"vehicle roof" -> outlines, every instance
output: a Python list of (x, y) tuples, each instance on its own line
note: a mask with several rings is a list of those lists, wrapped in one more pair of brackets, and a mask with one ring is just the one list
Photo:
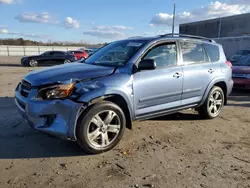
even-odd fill
[(70, 50), (67, 52), (82, 52), (83, 53), (85, 51), (81, 50)]
[(204, 37), (188, 35), (186, 36), (181, 36), (183, 35), (177, 36), (176, 34), (173, 36), (169, 34), (165, 35), (161, 35), (150, 37), (146, 37), (142, 36), (141, 38), (141, 36), (131, 37), (127, 39), (124, 40), (140, 40), (151, 41), (155, 41), (163, 39), (175, 40), (180, 39), (186, 40), (189, 39), (187, 40), (201, 41), (210, 43), (217, 44), (213, 39), (206, 38)]
[(50, 50), (52, 51), (47, 51), (43, 53), (52, 52), (60, 52), (67, 53), (64, 51), (54, 50), (56, 51)]

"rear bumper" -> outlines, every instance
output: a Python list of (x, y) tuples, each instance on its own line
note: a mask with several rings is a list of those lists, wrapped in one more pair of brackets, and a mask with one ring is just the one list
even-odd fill
[(234, 88), (239, 89), (250, 89), (250, 79), (245, 79), (237, 78), (233, 78), (234, 84)]
[(72, 101), (68, 99), (62, 100), (33, 101), (24, 97), (17, 91), (15, 93), (15, 101), (19, 112), (23, 118), (27, 121), (29, 125), (38, 130), (60, 138), (75, 141), (76, 139), (76, 123), (81, 111), (84, 107), (83, 104), (77, 103)]
[(227, 90), (227, 95), (228, 97), (231, 93), (233, 88), (234, 82), (235, 81), (231, 80), (228, 82), (227, 88), (228, 92)]

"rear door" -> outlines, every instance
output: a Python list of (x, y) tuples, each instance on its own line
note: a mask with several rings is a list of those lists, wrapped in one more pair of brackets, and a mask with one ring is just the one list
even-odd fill
[(66, 53), (65, 52), (55, 51), (52, 56), (53, 62), (53, 64), (63, 64), (65, 59), (66, 59)]
[(154, 46), (149, 49), (141, 59), (154, 59), (156, 63), (157, 68), (154, 70), (145, 70), (134, 73), (133, 80), (134, 101), (135, 113), (136, 118), (143, 118), (149, 115), (152, 115), (156, 113), (160, 113), (180, 106), (181, 104), (181, 99), (183, 79), (182, 67), (178, 65), (177, 46), (175, 42), (166, 42)]
[(205, 50), (203, 43), (195, 42), (186, 40), (184, 41), (180, 41), (180, 45), (182, 54), (183, 66), (184, 80), (183, 84), (182, 105), (195, 104), (199, 103), (201, 101), (206, 89), (209, 84), (216, 76), (216, 67), (210, 60)]
[(54, 52), (52, 51), (47, 51), (49, 52), (45, 52), (41, 57), (40, 63), (43, 65), (50, 65), (54, 62), (53, 61), (52, 57)]

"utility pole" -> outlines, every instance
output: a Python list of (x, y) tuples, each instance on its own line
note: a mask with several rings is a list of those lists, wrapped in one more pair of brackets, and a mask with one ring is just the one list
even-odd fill
[(175, 14), (176, 10), (176, 4), (174, 1), (173, 6), (173, 16), (172, 29), (172, 36), (174, 34), (175, 20), (175, 16), (176, 12)]

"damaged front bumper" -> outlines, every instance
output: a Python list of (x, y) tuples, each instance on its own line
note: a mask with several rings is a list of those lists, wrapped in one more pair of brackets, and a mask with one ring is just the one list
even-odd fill
[(38, 101), (31, 98), (36, 95), (37, 90), (32, 88), (27, 96), (23, 95), (18, 86), (15, 92), (15, 101), (19, 112), (24, 119), (33, 127), (38, 130), (60, 138), (75, 141), (76, 139), (76, 126), (77, 120), (82, 111), (86, 108), (84, 104), (75, 102), (69, 99), (61, 100), (42, 100)]

